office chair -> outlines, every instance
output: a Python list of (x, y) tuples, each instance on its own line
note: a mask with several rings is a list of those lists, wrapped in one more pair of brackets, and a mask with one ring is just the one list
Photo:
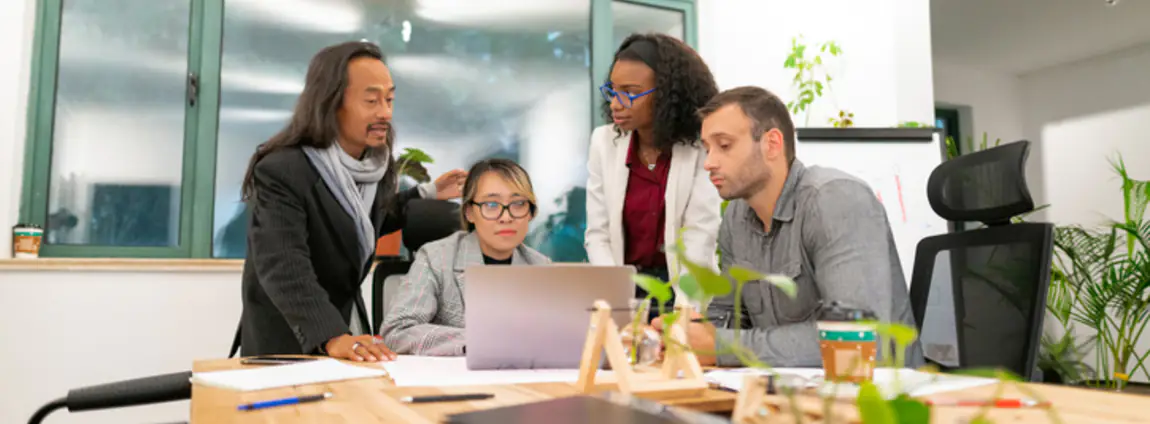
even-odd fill
[(71, 412), (106, 409), (130, 406), (136, 406), (180, 400), (191, 399), (191, 371), (185, 371), (99, 385), (70, 390), (66, 397), (52, 401), (38, 409), (29, 420), (29, 424), (40, 424), (47, 415), (57, 409), (66, 408)]
[[(406, 222), (402, 230), (403, 244), (413, 258), (415, 253), (425, 244), (448, 236), (462, 229), (459, 214), (460, 205), (450, 201), (426, 199), (414, 199), (407, 202), (405, 208)], [(379, 257), (373, 274), (372, 289), (372, 332), (379, 335), (384, 314), (387, 308), (387, 300), (394, 291), (396, 284), (387, 282), (389, 276), (401, 276), (407, 273), (411, 265), (411, 260), (399, 257)]]
[(1053, 240), (1053, 224), (1014, 222), (1011, 218), (1035, 210), (1026, 182), (1024, 171), (1030, 143), (1023, 140), (951, 159), (938, 166), (929, 177), (927, 188), (929, 203), (938, 216), (953, 222), (981, 222), (980, 228), (924, 238), (917, 246), (910, 290), (911, 303), (926, 358), (943, 369), (1000, 368), (1014, 373), (1029, 381), (1038, 379), (1037, 360), (1049, 283)]

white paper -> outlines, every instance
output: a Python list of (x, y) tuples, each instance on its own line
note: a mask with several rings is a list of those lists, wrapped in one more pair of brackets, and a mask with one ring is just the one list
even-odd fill
[(333, 359), (322, 359), (295, 364), (267, 366), (258, 368), (195, 373), (191, 379), (192, 383), (241, 391), (259, 390), (282, 387), (331, 382), (355, 379), (381, 377), (387, 374), (382, 370), (346, 364)]
[[(577, 382), (579, 369), (515, 370), (468, 370), (465, 357), (437, 357), (400, 355), (395, 361), (381, 363), (397, 387), (429, 386), (500, 385), (530, 383), (563, 382)], [(596, 374), (597, 378), (611, 376), (612, 372), (600, 369)]]
[[(996, 379), (942, 374), (935, 374), (909, 369), (877, 368), (874, 373), (873, 381), (883, 395), (888, 399), (897, 396), (900, 391), (914, 397), (961, 390), (998, 383)], [(723, 369), (711, 371), (705, 374), (705, 378), (711, 383), (738, 391), (742, 389), (743, 381), (747, 375), (759, 375), (778, 374), (802, 377), (809, 381), (808, 387), (819, 388), (819, 392), (825, 396), (833, 394), (838, 397), (852, 398), (857, 396), (858, 385), (843, 383), (825, 383), (822, 379), (824, 371), (820, 368), (777, 368), (771, 371), (755, 369), (743, 368), (741, 369)]]

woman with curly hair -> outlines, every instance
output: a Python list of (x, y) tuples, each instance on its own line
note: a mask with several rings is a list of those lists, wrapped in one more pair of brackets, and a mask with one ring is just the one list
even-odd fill
[[(588, 167), (586, 251), (593, 265), (632, 265), (641, 273), (667, 279), (670, 271), (685, 272), (685, 267), (679, 266), (672, 249), (663, 249), (664, 244), (673, 246), (681, 228), (691, 228), (682, 235), (687, 256), (695, 263), (713, 265), (717, 231), (720, 224), (720, 198), (703, 167), (706, 154), (698, 142), (701, 123), (696, 111), (718, 93), (711, 71), (698, 54), (683, 42), (663, 34), (632, 34), (621, 45), (615, 55), (609, 78), (600, 88), (605, 101), (602, 107), (604, 117), (614, 123), (596, 128), (591, 138)], [(676, 303), (684, 303), (685, 298), (675, 286)], [(646, 298), (646, 292), (637, 287), (637, 298)], [(652, 304), (651, 315), (657, 314), (657, 308)]]

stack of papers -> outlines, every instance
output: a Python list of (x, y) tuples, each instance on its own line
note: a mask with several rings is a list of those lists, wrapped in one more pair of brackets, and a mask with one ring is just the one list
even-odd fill
[(382, 370), (346, 364), (333, 359), (320, 359), (296, 364), (270, 366), (248, 369), (195, 373), (191, 379), (191, 383), (242, 391), (261, 390), (282, 387), (330, 382), (366, 378), (373, 378), (385, 376), (386, 372)]
[[(998, 383), (997, 379), (929, 373), (910, 369), (879, 368), (875, 370), (873, 381), (883, 395), (889, 399), (896, 397), (899, 393), (906, 393), (913, 397), (923, 396), (978, 387)], [(737, 391), (741, 390), (746, 375), (777, 375), (799, 377), (808, 382), (807, 388), (818, 388), (820, 395), (851, 398), (856, 397), (860, 386), (848, 383), (828, 383), (823, 381), (823, 370), (819, 368), (779, 368), (768, 370), (743, 368), (739, 369), (723, 369), (711, 371), (705, 374), (705, 378), (711, 383)]]
[[(384, 367), (397, 387), (432, 386), (502, 385), (530, 383), (565, 382), (575, 383), (578, 378), (579, 369), (563, 369), (487, 370), (468, 370), (465, 357), (442, 357), (408, 356), (401, 355), (394, 361), (382, 363)], [(610, 371), (601, 370), (596, 373), (597, 380), (611, 375)]]

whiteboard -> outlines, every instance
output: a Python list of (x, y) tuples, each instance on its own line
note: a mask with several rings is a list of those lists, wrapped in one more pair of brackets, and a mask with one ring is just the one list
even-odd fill
[(816, 129), (799, 129), (795, 155), (807, 166), (815, 165), (840, 169), (866, 182), (885, 207), (907, 285), (909, 286), (918, 242), (926, 237), (946, 233), (949, 223), (936, 215), (929, 205), (926, 188), (929, 175), (943, 160), (944, 150), (939, 134), (930, 129), (912, 128), (877, 128), (873, 129), (851, 128), (842, 129), (820, 128)]

